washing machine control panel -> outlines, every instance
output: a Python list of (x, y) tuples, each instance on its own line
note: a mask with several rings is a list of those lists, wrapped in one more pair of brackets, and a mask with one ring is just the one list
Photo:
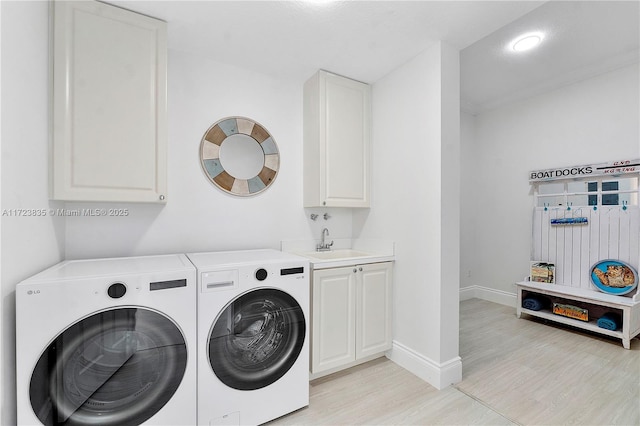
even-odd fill
[(240, 287), (250, 287), (258, 283), (264, 285), (268, 285), (275, 282), (292, 281), (298, 280), (302, 283), (308, 281), (308, 276), (309, 266), (304, 264), (289, 263), (285, 264), (267, 264), (248, 266), (244, 266), (237, 269), (233, 269), (212, 271), (205, 271), (200, 274), (201, 293), (231, 290)]
[[(305, 270), (304, 266), (297, 266), (295, 267), (279, 268), (279, 276), (284, 277), (304, 277)], [(267, 279), (270, 273), (264, 268), (260, 268), (255, 271), (254, 277), (258, 281), (263, 281)], [(275, 270), (276, 275), (278, 270)]]
[(308, 266), (287, 264), (285, 265), (263, 265), (245, 269), (244, 271), (241, 270), (240, 276), (247, 278), (254, 282), (267, 283), (274, 280), (282, 281), (297, 280), (302, 280), (307, 278), (307, 274)]
[(280, 270), (280, 275), (282, 276), (295, 275), (304, 275), (304, 266), (301, 266), (297, 267), (285, 268)]
[(308, 268), (300, 265), (273, 265), (272, 267), (266, 268), (268, 272), (267, 280), (276, 280), (281, 282), (293, 280), (302, 280), (308, 277), (306, 273)]
[(258, 268), (260, 269), (256, 270), (255, 275), (256, 280), (260, 281), (264, 281), (268, 276), (268, 272), (263, 268)]
[(109, 296), (110, 297), (114, 299), (120, 298), (126, 294), (127, 288), (123, 283), (118, 282), (118, 283), (111, 284), (108, 288), (107, 292)]

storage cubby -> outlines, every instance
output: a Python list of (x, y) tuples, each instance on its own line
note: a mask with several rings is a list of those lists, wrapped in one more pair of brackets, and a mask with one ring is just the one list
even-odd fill
[[(549, 300), (550, 305), (541, 310), (558, 316), (558, 314), (553, 313), (552, 307), (554, 303), (569, 305), (588, 310), (588, 321), (576, 320), (583, 324), (588, 323), (592, 323), (597, 326), (596, 323), (598, 319), (607, 313), (614, 313), (623, 318), (623, 313), (622, 309), (599, 305), (594, 303), (581, 301), (574, 299), (541, 293), (529, 290), (523, 290), (522, 297), (522, 301), (529, 297), (541, 296)], [(573, 318), (567, 317), (565, 317), (571, 319)]]
[[(625, 349), (630, 349), (630, 340), (640, 333), (640, 302), (631, 297), (611, 295), (595, 291), (561, 285), (525, 281), (516, 283), (517, 293), (517, 317), (521, 318), (525, 314), (605, 335), (621, 339)], [(538, 311), (522, 308), (522, 302), (526, 297), (532, 295), (538, 295), (546, 297), (553, 303), (561, 303), (586, 308), (589, 312), (589, 322), (558, 315), (553, 313), (550, 307)], [(615, 331), (602, 328), (597, 325), (597, 319), (607, 312), (614, 312), (620, 315), (623, 325)]]

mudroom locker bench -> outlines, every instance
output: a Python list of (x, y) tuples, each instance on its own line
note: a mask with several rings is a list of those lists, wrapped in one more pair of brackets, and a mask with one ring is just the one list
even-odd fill
[[(584, 166), (531, 172), (530, 183), (533, 187), (534, 203), (532, 229), (531, 261), (553, 264), (553, 279), (543, 282), (530, 278), (516, 283), (517, 295), (517, 318), (524, 314), (621, 339), (624, 347), (630, 350), (630, 340), (640, 334), (640, 288), (637, 284), (637, 273), (640, 262), (640, 210), (638, 205), (640, 196), (640, 159), (636, 159)], [(611, 294), (617, 291), (612, 288), (603, 288), (600, 281), (597, 286), (591, 274), (598, 263), (609, 261), (622, 263), (634, 270), (635, 284), (623, 293)], [(617, 316), (616, 329), (603, 328), (596, 322), (605, 315)], [(526, 298), (540, 299), (547, 303), (530, 310), (522, 306)], [(553, 312), (554, 303), (570, 307), (568, 312), (564, 311), (559, 315)]]

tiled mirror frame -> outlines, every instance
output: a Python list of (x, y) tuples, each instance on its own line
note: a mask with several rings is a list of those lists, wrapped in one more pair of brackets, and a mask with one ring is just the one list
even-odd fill
[[(243, 197), (256, 195), (267, 189), (274, 181), (277, 175), (279, 167), (279, 151), (274, 139), (263, 126), (251, 119), (239, 116), (231, 116), (217, 121), (205, 132), (200, 145), (200, 157), (202, 168), (205, 174), (212, 183), (223, 191), (233, 195)], [(223, 142), (231, 135), (242, 134), (251, 137), (259, 144), (264, 154), (264, 162), (261, 171), (255, 176), (249, 179), (243, 179), (232, 176), (223, 166), (220, 160), (220, 148)]]

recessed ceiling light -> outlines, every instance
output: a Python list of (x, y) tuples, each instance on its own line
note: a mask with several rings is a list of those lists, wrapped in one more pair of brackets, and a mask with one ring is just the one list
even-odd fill
[(335, 2), (337, 0), (303, 0), (307, 3), (323, 5)]
[(544, 37), (542, 33), (531, 33), (520, 36), (511, 43), (511, 49), (517, 52), (527, 51), (536, 47), (541, 43)]

